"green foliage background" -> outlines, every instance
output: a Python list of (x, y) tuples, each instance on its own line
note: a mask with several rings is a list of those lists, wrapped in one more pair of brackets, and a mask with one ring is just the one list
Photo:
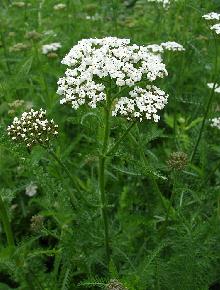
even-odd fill
[[(67, 6), (65, 10), (55, 11), (52, 7), (59, 2), (52, 0), (27, 0), (25, 7), (18, 7), (8, 0), (0, 0), (0, 122), (0, 192), (9, 213), (17, 250), (13, 254), (7, 245), (4, 229), (0, 228), (0, 289), (39, 290), (96, 289), (105, 288), (110, 279), (118, 279), (128, 290), (197, 290), (220, 289), (220, 172), (219, 168), (220, 148), (220, 131), (210, 127), (207, 121), (194, 160), (181, 172), (172, 171), (167, 165), (170, 153), (183, 150), (190, 158), (197, 139), (210, 93), (207, 83), (212, 81), (216, 58), (213, 35), (201, 17), (205, 13), (220, 10), (219, 1), (189, 0), (180, 0), (172, 4), (167, 11), (161, 5), (141, 0), (135, 1), (105, 0), (69, 0), (63, 1)], [(100, 206), (97, 183), (98, 154), (102, 131), (103, 121), (99, 109), (91, 110), (85, 108), (75, 111), (69, 107), (59, 106), (59, 98), (56, 94), (58, 78), (63, 75), (65, 67), (59, 62), (75, 43), (83, 38), (114, 36), (131, 39), (133, 43), (146, 45), (171, 40), (182, 44), (186, 48), (186, 52), (166, 53), (164, 59), (170, 76), (160, 81), (160, 86), (170, 95), (168, 104), (162, 114), (160, 122), (156, 125), (146, 121), (135, 126), (108, 165), (106, 186), (109, 206), (112, 258), (109, 274), (105, 261), (103, 228), (100, 215)], [(81, 195), (75, 197), (76, 192), (68, 177), (46, 151), (37, 147), (29, 153), (23, 146), (11, 142), (6, 133), (6, 126), (30, 105), (35, 109), (44, 108), (59, 125), (59, 136), (53, 145), (56, 153), (68, 168), (81, 187)], [(121, 119), (112, 119), (111, 145), (115, 142), (128, 126), (128, 121)], [(51, 42), (61, 42), (62, 46), (56, 58), (49, 58), (41, 53), (41, 46)], [(167, 212), (162, 205), (155, 184), (159, 187), (166, 205), (174, 192), (173, 204), (167, 221)], [(219, 116), (219, 95), (215, 94), (209, 117)], [(31, 198), (25, 195), (25, 187), (32, 182), (38, 186), (37, 195)], [(45, 218), (42, 227), (31, 230), (32, 217), (37, 215)], [(11, 49), (16, 43), (24, 43), (28, 46), (26, 50), (16, 52)], [(41, 38), (36, 40), (26, 38), (27, 32), (34, 31), (41, 33)], [(24, 100), (22, 106), (11, 112), (10, 104), (16, 100)]]

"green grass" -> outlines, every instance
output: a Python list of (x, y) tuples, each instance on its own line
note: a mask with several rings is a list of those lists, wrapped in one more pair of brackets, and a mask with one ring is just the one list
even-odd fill
[[(0, 186), (0, 217), (1, 221), (0, 236), (0, 289), (43, 290), (105, 289), (111, 279), (116, 279), (129, 290), (197, 290), (220, 289), (220, 259), (219, 249), (220, 235), (220, 172), (219, 168), (220, 152), (220, 130), (210, 127), (209, 119), (219, 116), (220, 95), (215, 93), (207, 110), (211, 92), (206, 84), (215, 80), (220, 83), (219, 71), (220, 43), (219, 36), (214, 37), (202, 15), (212, 11), (220, 12), (220, 4), (216, 1), (192, 0), (180, 0), (172, 4), (168, 10), (164, 10), (161, 5), (141, 0), (136, 1), (70, 0), (63, 1), (66, 5), (65, 10), (55, 11), (52, 7), (59, 2), (52, 0), (39, 1), (29, 0), (23, 8), (11, 4), (16, 1), (0, 0), (0, 7)], [(57, 79), (64, 75), (65, 66), (60, 63), (67, 52), (82, 38), (116, 36), (122, 38), (130, 38), (132, 43), (145, 45), (175, 40), (186, 48), (185, 52), (165, 52), (164, 57), (169, 76), (156, 82), (169, 96), (169, 102), (161, 114), (161, 120), (157, 123), (146, 121), (134, 125), (128, 134), (105, 162), (104, 177), (106, 181), (105, 190), (107, 200), (100, 204), (98, 172), (101, 151), (104, 155), (108, 149), (102, 147), (104, 123), (102, 108), (92, 109), (86, 106), (76, 111), (69, 106), (60, 105), (57, 93)], [(19, 116), (30, 107), (47, 109), (48, 118), (53, 118), (59, 126), (59, 137), (51, 144), (56, 158), (38, 145), (31, 151), (9, 139), (6, 129), (15, 116)], [(121, 118), (110, 118), (109, 148), (115, 144), (131, 124)], [(187, 166), (181, 171), (171, 170), (167, 163), (172, 152), (184, 152), (188, 157)], [(62, 47), (53, 59), (41, 53), (41, 46), (52, 42), (60, 42)], [(109, 232), (110, 264), (106, 256), (105, 237), (102, 219), (103, 205), (109, 219)], [(31, 198), (25, 194), (25, 189), (31, 182), (37, 185), (37, 194)], [(41, 34), (38, 40), (28, 39), (26, 34), (31, 31), (36, 31)], [(26, 44), (26, 50), (12, 51), (17, 42)], [(12, 103), (16, 100), (24, 100), (17, 107)], [(39, 219), (33, 224), (33, 216), (44, 217)]]

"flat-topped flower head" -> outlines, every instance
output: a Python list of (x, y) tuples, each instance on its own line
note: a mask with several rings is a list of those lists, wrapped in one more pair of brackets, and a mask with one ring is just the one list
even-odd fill
[(27, 147), (31, 147), (36, 144), (47, 145), (50, 139), (58, 134), (57, 129), (58, 125), (54, 124), (54, 120), (46, 120), (46, 112), (41, 109), (39, 111), (35, 111), (32, 109), (28, 112), (24, 112), (20, 118), (15, 117), (11, 125), (7, 129), (8, 134), (13, 140), (18, 142), (25, 143)]
[(214, 127), (220, 129), (220, 117), (215, 117), (217, 118), (214, 118), (210, 120), (211, 124), (211, 127)]
[(130, 97), (123, 97), (118, 100), (112, 113), (113, 117), (114, 116), (120, 115), (125, 117), (129, 120), (133, 120), (138, 119), (136, 120), (142, 121), (143, 119), (154, 120), (154, 122), (158, 122), (160, 118), (157, 112), (164, 108), (167, 103), (168, 97), (165, 92), (155, 86), (149, 86), (144, 89), (137, 86), (133, 90), (129, 92)]
[(162, 78), (168, 74), (160, 54), (151, 52), (151, 49), (157, 49), (149, 46), (139, 46), (135, 44), (130, 44), (130, 39), (122, 39), (115, 37), (106, 37), (101, 39), (84, 39), (78, 42), (63, 59), (61, 62), (69, 67), (66, 71), (65, 76), (59, 79), (57, 93), (62, 96), (60, 103), (63, 104), (67, 103), (71, 104), (74, 109), (78, 109), (82, 104), (87, 104), (94, 109), (98, 103), (106, 100), (106, 91), (110, 80), (113, 87), (119, 90), (122, 86), (132, 91), (135, 85), (140, 83), (143, 80), (150, 83), (158, 78)]
[(215, 12), (211, 12), (202, 16), (205, 20), (220, 20), (220, 14)]
[(62, 47), (61, 43), (56, 42), (54, 43), (47, 44), (42, 46), (42, 53), (44, 54), (48, 54), (48, 53), (56, 51)]

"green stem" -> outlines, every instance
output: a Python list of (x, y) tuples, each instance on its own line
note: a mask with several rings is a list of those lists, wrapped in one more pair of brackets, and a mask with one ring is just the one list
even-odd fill
[(217, 82), (216, 77), (217, 79), (218, 60), (218, 47), (216, 38), (214, 34), (213, 33), (215, 42), (215, 48), (216, 52), (215, 55), (215, 64), (214, 75), (213, 80), (214, 78), (213, 87), (211, 91), (209, 99), (207, 104), (205, 113), (203, 119), (199, 134), (193, 151), (190, 160), (190, 162), (192, 162), (196, 154), (196, 152), (198, 148), (202, 135), (202, 134), (204, 130), (206, 120), (208, 116), (208, 115), (212, 102), (215, 92), (215, 87), (216, 89)]
[(106, 155), (108, 156), (113, 154), (118, 148), (119, 146), (125, 138), (130, 131), (134, 126), (136, 122), (135, 122), (131, 123), (131, 124), (121, 136), (118, 140), (113, 146), (107, 153)]
[(14, 247), (15, 245), (14, 239), (10, 223), (7, 211), (2, 198), (0, 194), (0, 214), (2, 221), (5, 233), (6, 233), (7, 241), (7, 242), (10, 247)]
[(162, 226), (161, 236), (163, 236), (167, 227), (168, 219), (169, 221), (170, 210), (173, 204), (174, 199), (175, 195), (176, 179), (176, 175), (174, 171), (173, 178), (174, 180), (173, 185), (173, 189), (171, 193), (170, 201), (169, 206), (167, 209), (167, 211), (165, 221), (163, 227)]
[(107, 208), (107, 202), (105, 190), (105, 174), (106, 160), (107, 156), (106, 155), (108, 147), (110, 128), (110, 104), (107, 98), (107, 106), (105, 109), (104, 133), (104, 137), (101, 154), (100, 153), (99, 160), (99, 180), (98, 178), (99, 184), (99, 190), (100, 194), (101, 208), (104, 227), (105, 242), (105, 246), (106, 256), (107, 267), (109, 266), (110, 258), (109, 234), (109, 232), (108, 213)]

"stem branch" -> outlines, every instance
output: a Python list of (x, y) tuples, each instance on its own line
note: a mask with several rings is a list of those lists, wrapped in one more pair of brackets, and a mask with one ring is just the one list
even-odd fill
[(106, 155), (108, 156), (113, 154), (118, 148), (119, 146), (122, 142), (133, 127), (134, 127), (135, 123), (134, 121), (132, 124), (131, 122), (131, 124), (121, 136), (118, 140), (113, 146), (107, 153)]

